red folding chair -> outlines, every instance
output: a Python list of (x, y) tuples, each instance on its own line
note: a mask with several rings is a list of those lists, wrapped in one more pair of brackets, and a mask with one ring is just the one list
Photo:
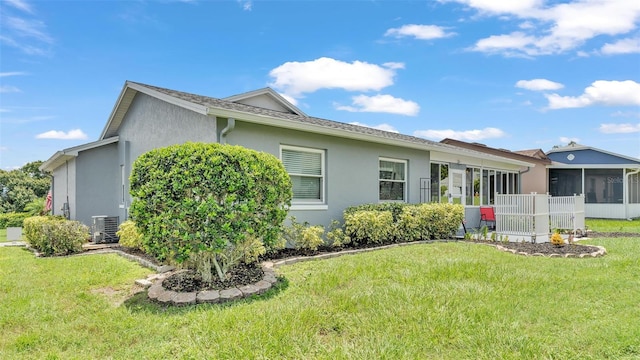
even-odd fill
[(490, 206), (480, 206), (480, 220), (479, 227), (482, 227), (482, 223), (484, 222), (486, 226), (487, 226), (492, 229), (495, 229), (496, 221), (494, 209), (494, 207)]

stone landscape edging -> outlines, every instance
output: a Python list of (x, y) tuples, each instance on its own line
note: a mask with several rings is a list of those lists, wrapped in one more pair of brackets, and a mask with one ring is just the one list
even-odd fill
[(546, 257), (553, 258), (593, 258), (603, 256), (607, 253), (605, 248), (601, 246), (593, 245), (587, 245), (596, 248), (599, 250), (589, 253), (578, 254), (576, 253), (556, 254), (530, 253), (515, 250), (504, 247), (498, 244), (480, 243), (479, 244), (492, 246), (501, 251), (509, 252), (515, 255), (528, 256)]

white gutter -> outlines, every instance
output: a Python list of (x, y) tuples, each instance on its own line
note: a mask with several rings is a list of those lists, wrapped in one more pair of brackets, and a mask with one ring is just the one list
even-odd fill
[(623, 201), (625, 205), (625, 218), (629, 219), (630, 218), (629, 213), (629, 192), (630, 180), (630, 176), (633, 175), (640, 173), (640, 168), (637, 168), (637, 169), (626, 174), (625, 184), (624, 189), (624, 197)]
[(235, 111), (226, 109), (214, 108), (208, 108), (207, 112), (209, 116), (216, 116), (230, 118), (236, 118), (240, 117), (242, 121), (264, 125), (273, 126), (301, 131), (306, 131), (319, 134), (358, 140), (421, 150), (427, 150), (455, 155), (466, 155), (472, 157), (523, 166), (535, 166), (535, 164), (488, 154), (444, 144), (434, 143), (438, 146), (431, 145), (424, 143), (416, 143), (399, 139), (387, 138), (372, 134), (366, 134), (338, 128), (333, 128), (321, 125), (273, 117)]

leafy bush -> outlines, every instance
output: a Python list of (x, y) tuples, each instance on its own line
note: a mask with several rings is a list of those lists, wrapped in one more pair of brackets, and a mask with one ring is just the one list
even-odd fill
[(30, 217), (24, 220), (24, 235), (30, 246), (46, 256), (57, 255), (66, 255), (81, 252), (83, 243), (85, 243), (89, 235), (89, 228), (85, 225), (77, 221), (68, 221), (61, 217), (45, 216), (38, 216), (34, 217)]
[[(457, 204), (440, 203), (418, 204), (390, 203), (383, 203), (379, 204), (366, 204), (349, 208), (344, 212), (345, 224), (345, 230), (344, 234), (355, 242), (374, 243), (386, 243), (394, 241), (394, 239), (408, 241), (449, 238), (456, 232), (462, 222), (464, 215), (464, 206)], [(373, 214), (389, 213), (391, 220), (388, 219), (386, 215), (379, 218)], [(398, 214), (393, 215), (394, 211)]]
[(290, 179), (280, 160), (272, 155), (236, 146), (211, 143), (186, 143), (153, 150), (142, 155), (134, 162), (131, 177), (131, 194), (135, 199), (131, 206), (131, 214), (144, 237), (143, 246), (146, 251), (161, 260), (167, 259), (177, 263), (182, 263), (200, 253), (212, 253), (202, 257), (210, 260), (220, 279), (225, 279), (225, 269), (232, 267), (235, 256), (224, 255), (234, 252), (234, 248), (249, 238), (259, 239), (267, 248), (277, 244), (282, 224), (292, 197), (292, 187)]
[(31, 216), (31, 213), (21, 212), (12, 212), (8, 213), (0, 213), (0, 230), (8, 227), (23, 227), (23, 220)]
[(336, 247), (341, 247), (349, 244), (351, 241), (350, 237), (346, 235), (340, 224), (340, 222), (336, 220), (332, 220), (329, 231), (328, 231), (326, 236), (329, 241), (331, 246)]
[(135, 222), (131, 220), (128, 220), (120, 224), (119, 229), (116, 233), (119, 239), (119, 243), (123, 246), (143, 250), (143, 236), (138, 230)]
[(290, 225), (283, 228), (282, 235), (286, 245), (299, 249), (317, 250), (320, 245), (324, 244), (322, 237), (324, 233), (324, 229), (321, 225), (311, 226), (308, 222), (298, 223), (295, 216), (290, 216)]
[(350, 213), (346, 213), (344, 217), (345, 221), (345, 233), (351, 240), (355, 244), (363, 243), (367, 244), (371, 243), (380, 244), (392, 241), (394, 233), (394, 226), (393, 217), (391, 211), (373, 211), (363, 210)]
[(360, 211), (387, 211), (391, 212), (394, 222), (396, 222), (405, 207), (410, 206), (415, 206), (415, 205), (399, 202), (382, 202), (384, 203), (363, 204), (346, 208), (343, 215), (351, 214)]

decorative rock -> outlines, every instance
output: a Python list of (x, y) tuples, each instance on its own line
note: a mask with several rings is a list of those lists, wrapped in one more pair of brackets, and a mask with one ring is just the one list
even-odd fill
[(270, 261), (266, 261), (262, 263), (263, 270), (264, 269), (272, 269), (274, 265), (274, 263)]
[(545, 255), (541, 253), (535, 253), (531, 255), (534, 256), (543, 256), (544, 258)]
[(162, 286), (161, 282), (158, 282), (150, 287), (148, 290), (148, 298), (152, 300), (157, 300), (160, 294), (164, 292), (164, 288)]
[(196, 302), (199, 303), (218, 303), (220, 300), (220, 291), (218, 290), (205, 290), (207, 291), (202, 291), (197, 294), (196, 298)]
[(135, 280), (135, 284), (136, 284), (145, 288), (145, 289), (150, 287), (153, 283), (150, 281), (146, 279), (137, 279), (139, 280)]
[(247, 285), (246, 285), (238, 287), (238, 291), (239, 289), (245, 297), (246, 297), (258, 294), (259, 289), (255, 286), (253, 284), (249, 284)]
[(589, 256), (591, 254), (580, 254), (579, 257), (582, 258)]
[(294, 258), (290, 258), (285, 260), (285, 264), (288, 265), (294, 264), (300, 261), (302, 259), (295, 257)]
[(272, 286), (272, 283), (269, 282), (264, 280), (262, 280), (254, 284), (255, 286), (258, 290), (258, 294), (262, 294), (269, 290)]
[(549, 257), (559, 257), (562, 255), (558, 254), (550, 254)]
[(277, 282), (277, 276), (276, 278), (275, 274), (271, 274), (265, 273), (265, 276), (263, 277), (263, 281), (265, 281), (273, 285), (274, 284)]
[(568, 254), (564, 254), (565, 259), (566, 258), (573, 257), (577, 257), (577, 254), (573, 253), (566, 253)]
[(526, 252), (517, 252), (517, 254), (525, 256), (529, 256), (530, 255)]
[(178, 293), (177, 292), (163, 289), (163, 291), (158, 295), (157, 300), (158, 301), (164, 303), (168, 303), (172, 302), (175, 297)]
[(173, 266), (168, 265), (164, 265), (160, 267), (159, 267), (157, 271), (160, 273), (165, 273), (173, 270), (176, 268)]
[(222, 302), (235, 300), (240, 298), (244, 295), (243, 294), (239, 289), (235, 288), (231, 288), (229, 289), (221, 290), (220, 293), (220, 301)]
[(196, 292), (178, 292), (173, 298), (173, 304), (180, 306), (191, 305), (196, 303)]
[(273, 266), (275, 267), (273, 268), (278, 267), (284, 265), (285, 265), (285, 260), (281, 260), (276, 262), (275, 262)]

